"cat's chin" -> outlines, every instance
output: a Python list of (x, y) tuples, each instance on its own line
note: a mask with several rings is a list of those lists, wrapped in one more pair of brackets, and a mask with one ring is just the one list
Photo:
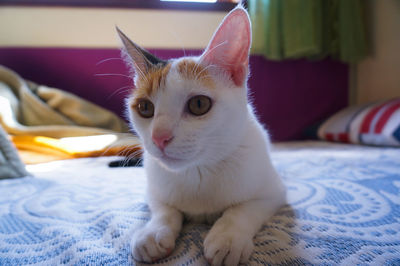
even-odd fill
[(178, 171), (187, 168), (189, 164), (187, 159), (181, 159), (173, 158), (167, 155), (164, 154), (159, 157), (157, 157), (158, 162), (164, 167), (169, 170), (174, 171)]

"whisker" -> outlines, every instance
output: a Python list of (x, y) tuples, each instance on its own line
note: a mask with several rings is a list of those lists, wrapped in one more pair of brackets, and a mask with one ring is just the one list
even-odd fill
[(174, 37), (176, 41), (181, 44), (180, 47), (182, 50), (184, 54), (184, 57), (186, 57), (186, 52), (184, 46), (182, 45), (183, 43), (182, 39), (178, 37), (180, 36), (176, 34), (177, 33), (170, 30), (169, 33)]
[(133, 153), (127, 155), (126, 158), (129, 160), (135, 158), (142, 157), (138, 155), (141, 155), (142, 152), (137, 151)]
[(146, 83), (149, 83), (149, 81), (146, 76), (141, 69), (137, 66), (134, 68), (136, 70), (134, 71), (138, 73), (140, 77), (144, 79)]
[(112, 147), (110, 146), (106, 148), (100, 155), (101, 156), (105, 156)]
[(118, 89), (111, 94), (106, 100), (108, 100), (113, 96), (120, 93), (128, 91), (129, 88), (132, 88), (133, 90), (133, 86), (131, 85), (126, 85), (128, 86), (124, 86)]
[[(197, 79), (201, 76), (201, 72), (202, 73), (208, 69), (208, 68), (213, 67), (218, 67), (215, 65), (209, 65), (207, 66), (199, 72), (196, 76), (194, 80), (199, 80)], [(210, 75), (205, 75), (205, 77), (210, 77)], [(202, 78), (204, 78), (203, 76)]]
[(139, 165), (142, 161), (143, 160), (142, 157), (138, 157), (137, 155), (139, 154), (134, 155), (136, 156), (129, 155), (124, 158), (122, 162), (122, 165), (123, 167), (128, 166), (130, 161), (134, 159), (137, 160), (136, 165)]
[(113, 60), (119, 60), (124, 61), (120, 58), (106, 58), (108, 59), (104, 59), (98, 62), (96, 65), (97, 66), (103, 63)]
[(225, 45), (229, 42), (226, 40), (224, 41), (219, 44), (215, 46), (211, 49), (206, 52), (206, 53), (202, 55), (198, 63), (199, 64), (201, 64), (204, 59), (210, 52), (223, 45)]
[(196, 73), (198, 69), (201, 65), (199, 64), (202, 62), (197, 63), (195, 65), (195, 67), (192, 71), (194, 72), (191, 74), (195, 75), (193, 74)]
[(131, 79), (131, 77), (127, 75), (116, 73), (101, 73), (99, 74), (94, 74), (94, 76), (118, 76), (125, 77)]
[(123, 156), (126, 157), (128, 152), (129, 152), (129, 147), (128, 146), (126, 147), (120, 151), (118, 153), (119, 156)]
[[(112, 148), (115, 148), (116, 146), (111, 145), (107, 147), (101, 154), (101, 156), (106, 156)], [(117, 156), (121, 156), (120, 155), (121, 152), (129, 151), (127, 150), (131, 148), (134, 146), (127, 146), (125, 147), (124, 147), (122, 151), (119, 151), (118, 150)]]
[(123, 59), (128, 65), (130, 69), (130, 73), (135, 74), (144, 79), (147, 83), (149, 82), (146, 76), (136, 63), (133, 61), (131, 59), (126, 49), (122, 49), (121, 51), (121, 55)]

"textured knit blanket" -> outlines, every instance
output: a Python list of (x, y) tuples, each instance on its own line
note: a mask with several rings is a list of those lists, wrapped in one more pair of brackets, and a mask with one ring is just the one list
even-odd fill
[[(363, 147), (359, 146), (332, 144), (321, 142), (290, 143), (276, 146), (272, 155), (274, 163), (283, 176), (288, 189), (289, 205), (282, 208), (255, 236), (255, 249), (248, 265), (400, 265), (400, 149)], [(107, 163), (115, 158), (100, 157), (61, 161), (30, 166), (28, 170), (36, 176), (19, 179), (0, 180), (0, 265), (121, 265), (138, 264), (131, 259), (130, 242), (134, 231), (139, 230), (148, 220), (150, 215), (144, 196), (146, 181), (142, 168), (108, 168)], [(177, 241), (176, 249), (169, 257), (159, 261), (156, 265), (207, 265), (203, 255), (203, 241), (210, 227), (202, 224), (186, 224)]]

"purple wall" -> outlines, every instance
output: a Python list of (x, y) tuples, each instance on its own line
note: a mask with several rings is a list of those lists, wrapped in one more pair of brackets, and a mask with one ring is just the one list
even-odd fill
[[(261, 121), (266, 124), (274, 140), (280, 140), (299, 139), (305, 127), (309, 126), (323, 119), (347, 105), (348, 93), (348, 65), (329, 60), (317, 61), (297, 60), (281, 62), (269, 61), (260, 56), (252, 56), (250, 60), (251, 74), (249, 81), (249, 86), (252, 92), (252, 97)], [(119, 74), (127, 75), (127, 70), (120, 56), (119, 50), (115, 49), (29, 48), (0, 48), (0, 64), (9, 67), (26, 79), (72, 92), (99, 105), (109, 109), (122, 116), (123, 112), (123, 100), (133, 82), (128, 78)], [(151, 50), (154, 54), (164, 59), (182, 56), (184, 52), (176, 50)], [(186, 54), (199, 54), (200, 51), (186, 51)], [(118, 74), (116, 75), (101, 75), (103, 74)]]

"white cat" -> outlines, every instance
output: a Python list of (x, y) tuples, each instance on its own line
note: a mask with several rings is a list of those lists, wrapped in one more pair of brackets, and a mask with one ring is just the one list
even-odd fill
[(203, 54), (198, 57), (187, 57), (166, 61), (160, 60), (131, 41), (121, 31), (117, 30), (125, 46), (125, 58), (132, 66), (136, 74), (134, 80), (136, 87), (127, 103), (131, 125), (143, 142), (144, 150), (144, 166), (148, 181), (147, 198), (151, 213), (151, 220), (135, 234), (132, 244), (134, 258), (140, 261), (153, 262), (168, 255), (173, 251), (184, 217), (198, 221), (215, 222), (204, 241), (204, 254), (208, 262), (214, 265), (236, 265), (248, 261), (253, 249), (253, 238), (262, 225), (286, 202), (285, 189), (270, 160), (268, 135), (256, 118), (252, 108), (248, 103), (247, 85), (249, 53), (251, 42), (251, 27), (247, 12), (240, 5), (227, 15), (215, 33)]

